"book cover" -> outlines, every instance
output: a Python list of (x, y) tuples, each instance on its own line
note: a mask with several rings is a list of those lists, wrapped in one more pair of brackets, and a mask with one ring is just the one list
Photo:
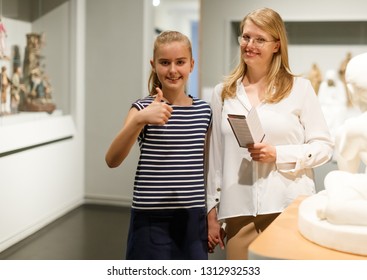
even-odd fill
[(253, 107), (250, 111), (247, 117), (245, 115), (229, 114), (227, 118), (240, 147), (245, 147), (249, 144), (257, 143), (261, 143), (265, 136), (260, 120), (255, 107)]

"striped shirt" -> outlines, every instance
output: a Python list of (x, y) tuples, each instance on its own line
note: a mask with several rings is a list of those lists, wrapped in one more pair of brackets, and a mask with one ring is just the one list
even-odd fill
[[(205, 101), (192, 97), (193, 101), (192, 105), (188, 106), (181, 106), (171, 105), (173, 109), (171, 117), (167, 123), (163, 126), (153, 125), (146, 125), (140, 134), (138, 138), (140, 150), (140, 156), (135, 177), (132, 208), (146, 210), (181, 209), (205, 207), (204, 164), (204, 153), (205, 137), (211, 121), (211, 108)], [(139, 110), (143, 109), (153, 102), (154, 98), (150, 96), (143, 99), (138, 100), (132, 105)]]

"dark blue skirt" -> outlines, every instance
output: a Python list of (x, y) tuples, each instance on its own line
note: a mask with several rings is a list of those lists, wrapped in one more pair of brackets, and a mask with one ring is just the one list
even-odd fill
[(208, 260), (206, 208), (195, 208), (193, 209), (157, 210), (143, 210), (131, 209), (131, 214), (129, 231), (127, 245), (126, 260), (133, 260)]

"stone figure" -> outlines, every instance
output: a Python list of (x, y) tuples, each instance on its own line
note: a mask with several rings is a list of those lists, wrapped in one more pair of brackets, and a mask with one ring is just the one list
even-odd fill
[(347, 117), (348, 110), (347, 101), (347, 97), (345, 89), (343, 82), (339, 78), (337, 72), (331, 69), (326, 72), (325, 79), (320, 85), (318, 96), (323, 112), (331, 133), (334, 138), (335, 132), (344, 122)]
[(51, 86), (48, 77), (43, 69), (41, 61), (44, 58), (41, 54), (41, 48), (44, 44), (44, 34), (32, 33), (27, 34), (27, 44), (25, 51), (23, 71), (25, 88), (27, 89), (25, 99), (20, 101), (19, 108), (20, 111), (45, 111), (51, 113), (55, 110), (56, 106), (52, 101), (51, 94)]
[[(325, 179), (325, 187), (328, 198), (328, 202), (325, 208), (319, 209), (318, 214), (319, 218), (325, 219), (334, 224), (357, 225), (367, 225), (367, 120), (367, 53), (363, 53), (352, 58), (347, 65), (345, 75), (346, 83), (351, 96), (352, 105), (359, 107), (362, 113), (358, 116), (346, 120), (336, 135), (335, 152), (339, 170), (328, 173)], [(359, 172), (361, 166), (365, 168), (364, 172)]]
[(8, 114), (9, 112), (9, 111), (7, 107), (7, 103), (9, 88), (11, 84), (11, 82), (7, 74), (7, 68), (6, 66), (2, 66), (1, 68), (0, 79), (1, 99), (1, 105), (0, 114)]
[(348, 64), (352, 57), (352, 53), (351, 52), (347, 52), (345, 59), (341, 62), (339, 70), (339, 77), (342, 82), (343, 82), (345, 89), (347, 97), (347, 106), (349, 107), (353, 106), (352, 101), (351, 103), (351, 98), (350, 94), (348, 90), (347, 83), (345, 77), (346, 68)]
[(1, 18), (0, 19), (0, 59), (4, 59), (8, 60), (10, 58), (6, 55), (7, 47), (6, 42), (7, 32)]
[(322, 75), (321, 71), (316, 63), (313, 63), (310, 71), (308, 75), (309, 80), (310, 80), (312, 85), (314, 89), (316, 94), (318, 94), (320, 85), (322, 81)]
[(25, 97), (25, 92), (26, 90), (22, 80), (22, 68), (18, 65), (14, 70), (13, 77), (12, 75), (11, 94), (11, 103), (10, 107), (11, 109), (11, 113), (13, 114), (18, 112), (18, 107), (21, 100), (24, 101)]

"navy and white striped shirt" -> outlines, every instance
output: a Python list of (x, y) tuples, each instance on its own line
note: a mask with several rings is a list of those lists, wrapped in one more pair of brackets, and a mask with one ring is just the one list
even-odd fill
[[(153, 125), (146, 125), (138, 138), (140, 149), (140, 156), (135, 177), (132, 208), (144, 210), (180, 209), (205, 207), (204, 164), (204, 153), (205, 137), (211, 121), (211, 108), (206, 102), (197, 98), (193, 98), (193, 103), (189, 106), (181, 106), (171, 105), (173, 109), (171, 117), (167, 123), (163, 126)], [(154, 97), (150, 96), (143, 99), (138, 100), (132, 105), (139, 110), (142, 110), (154, 101)]]

